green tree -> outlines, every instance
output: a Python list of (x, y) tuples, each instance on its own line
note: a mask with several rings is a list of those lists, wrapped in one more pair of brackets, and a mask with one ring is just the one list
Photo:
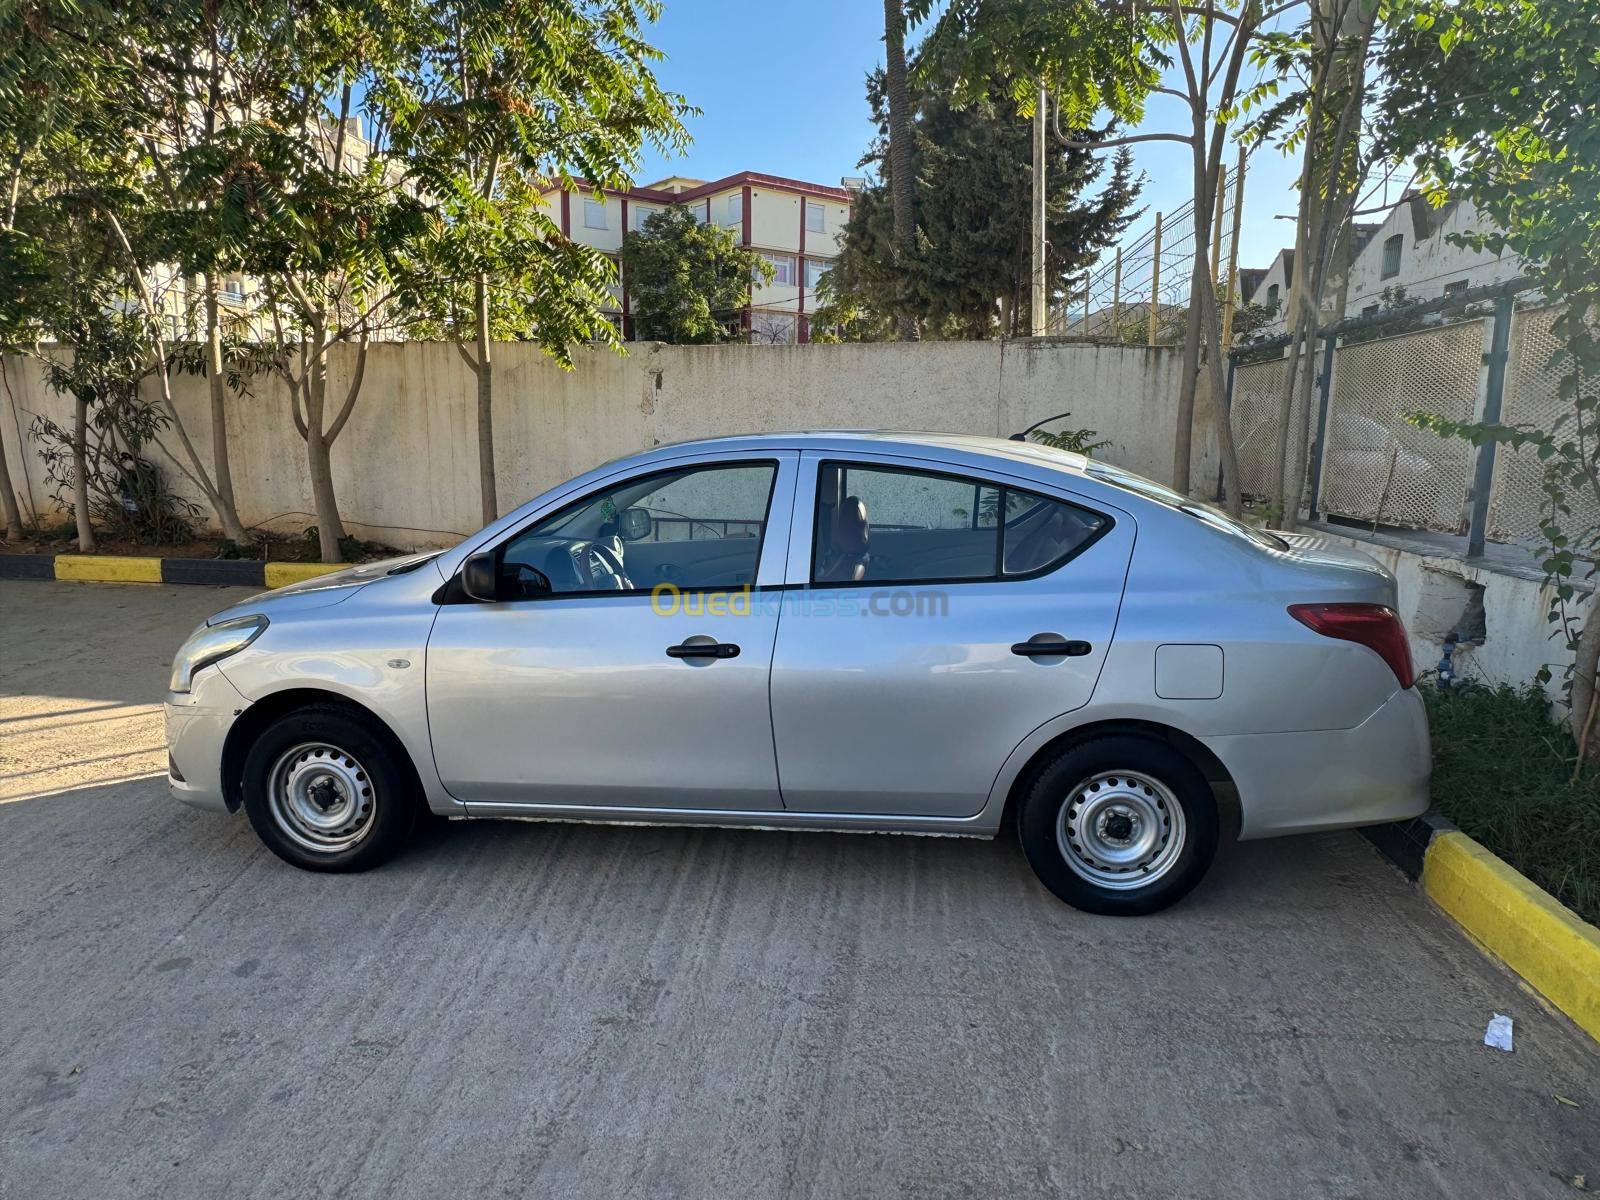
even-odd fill
[[(1226, 142), (1244, 96), (1241, 74), (1269, 16), (1279, 15), (1297, 1), (1270, 6), (1263, 0), (1202, 0), (1190, 3), (1101, 3), (1096, 0), (913, 0), (908, 12), (913, 22), (937, 17), (921, 52), (928, 65), (956, 72), (956, 101), (983, 91), (991, 79), (1002, 78), (1020, 112), (1032, 116), (1041, 88), (1048, 94), (1055, 137), (1065, 145), (1086, 149), (1106, 149), (1159, 140), (1189, 146), (1193, 175), (1191, 299), (1175, 425), (1173, 487), (1189, 490), (1195, 401), (1201, 366), (1207, 370), (1212, 396), (1221, 397), (1225, 384), (1220, 352), (1220, 313), (1212, 283), (1212, 226)], [(1148, 97), (1157, 92), (1182, 101), (1187, 117), (1174, 129), (1095, 138), (1084, 134), (1109, 116), (1122, 124), (1138, 124)], [(1228, 509), (1237, 516), (1242, 503), (1234, 441), (1224, 404), (1211, 405)], [(1180, 87), (1163, 82), (1163, 70), (1181, 67)], [(1212, 347), (1202, 364), (1202, 347)]]
[[(908, 261), (915, 255), (917, 242), (913, 182), (914, 178), (912, 116), (904, 42), (906, 21), (901, 0), (884, 0), (886, 64), (880, 83), (887, 119), (882, 128), (888, 157), (894, 168), (888, 177), (893, 229), (893, 247), (898, 255)], [(897, 331), (901, 340), (916, 340), (918, 334), (917, 317), (909, 311), (896, 312)]]
[[(884, 179), (855, 197), (837, 261), (823, 282), (823, 302), (814, 324), (843, 327), (851, 338), (871, 338), (901, 313), (909, 314), (930, 337), (1012, 336), (1029, 326), (1030, 250), (1031, 126), (997, 90), (953, 105), (949, 78), (922, 78), (914, 95), (913, 151), (910, 170), (918, 241), (909, 256), (898, 246), (891, 195), (898, 169), (893, 160), (883, 75), (877, 73), (868, 80), (868, 99), (881, 134), (860, 163)], [(1080, 149), (1054, 145), (1047, 158), (1047, 294), (1058, 295), (1129, 225), (1139, 190), (1127, 152), (1117, 153), (1109, 178), (1102, 179), (1105, 158)]]
[(774, 271), (764, 257), (739, 245), (731, 231), (711, 223), (701, 223), (685, 206), (674, 205), (649, 216), (640, 231), (625, 234), (621, 257), (623, 276), (630, 295), (635, 334), (640, 339), (682, 344), (701, 344), (734, 341), (740, 339), (740, 317), (747, 309), (751, 282), (770, 282)]
[(1546, 297), (1564, 307), (1556, 331), (1563, 341), (1561, 398), (1571, 407), (1551, 428), (1431, 423), (1437, 430), (1516, 446), (1532, 444), (1546, 466), (1545, 566), (1558, 591), (1554, 616), (1576, 657), (1570, 679), (1571, 721), (1579, 743), (1592, 757), (1600, 747), (1589, 733), (1595, 717), (1600, 649), (1600, 615), (1592, 607), (1580, 623), (1572, 577), (1577, 570), (1593, 573), (1600, 554), (1600, 530), (1571, 515), (1575, 493), (1600, 505), (1600, 227), (1600, 25), (1592, 0), (1397, 0), (1380, 60), (1385, 91), (1376, 113), (1376, 136), (1390, 158), (1413, 161), (1432, 200), (1469, 197), (1495, 228), (1468, 240), (1495, 253), (1507, 248), (1522, 257)]
[(661, 90), (650, 67), (661, 55), (642, 38), (641, 25), (661, 12), (655, 0), (602, 0), (580, 5), (537, 6), (510, 0), (446, 0), (434, 8), (436, 42), (423, 66), (446, 90), (397, 133), (414, 155), (414, 167), (438, 207), (434, 242), (422, 262), (434, 287), (419, 286), (446, 336), (454, 342), (475, 378), (482, 516), (486, 524), (498, 516), (493, 426), (493, 343), (506, 338), (532, 339), (564, 367), (570, 367), (572, 346), (597, 341), (616, 344), (616, 333), (602, 310), (615, 268), (601, 252), (564, 238), (541, 206), (542, 191), (552, 182), (575, 188), (574, 165), (581, 164), (591, 186), (624, 187), (645, 143), (667, 151), (686, 145), (683, 97)]

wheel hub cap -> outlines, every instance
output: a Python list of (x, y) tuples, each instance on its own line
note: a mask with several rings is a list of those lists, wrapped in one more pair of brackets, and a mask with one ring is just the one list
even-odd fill
[(1130, 890), (1149, 885), (1169, 872), (1180, 857), (1187, 832), (1182, 810), (1171, 790), (1155, 778), (1131, 771), (1109, 771), (1084, 780), (1070, 791), (1062, 804), (1057, 821), (1057, 844), (1067, 865), (1077, 875), (1094, 885), (1113, 890)]
[(269, 806), (276, 825), (296, 844), (312, 852), (331, 853), (350, 848), (368, 834), (375, 820), (376, 794), (369, 774), (353, 756), (332, 744), (309, 743), (297, 746), (281, 755), (270, 772), (268, 787)]

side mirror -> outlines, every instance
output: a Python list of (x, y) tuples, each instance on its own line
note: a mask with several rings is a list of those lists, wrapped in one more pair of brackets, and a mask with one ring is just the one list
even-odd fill
[(648, 536), (653, 531), (653, 520), (646, 508), (630, 507), (622, 511), (617, 517), (617, 527), (619, 536), (625, 541), (634, 541)]
[(471, 599), (482, 602), (496, 602), (499, 598), (499, 584), (495, 552), (490, 551), (471, 555), (463, 564), (460, 577), (463, 592)]

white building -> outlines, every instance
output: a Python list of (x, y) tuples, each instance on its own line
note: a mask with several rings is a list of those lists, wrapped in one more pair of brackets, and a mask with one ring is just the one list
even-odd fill
[[(1377, 315), (1384, 307), (1384, 292), (1402, 288), (1407, 300), (1433, 300), (1517, 278), (1526, 272), (1520, 257), (1508, 252), (1498, 255), (1452, 244), (1451, 235), (1489, 231), (1489, 224), (1469, 201), (1457, 201), (1437, 209), (1418, 193), (1409, 193), (1390, 210), (1381, 224), (1356, 226), (1356, 253), (1349, 272), (1344, 308), (1345, 317)], [(1294, 279), (1295, 252), (1284, 248), (1249, 295), (1249, 302), (1277, 310), (1279, 314), (1259, 331), (1266, 336), (1287, 331), (1282, 311)], [(1336, 307), (1336, 296), (1323, 296), (1323, 311), (1331, 318)]]

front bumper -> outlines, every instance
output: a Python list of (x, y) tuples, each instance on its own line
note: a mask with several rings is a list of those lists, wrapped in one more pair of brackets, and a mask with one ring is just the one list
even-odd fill
[(1212, 737), (1202, 739), (1228, 769), (1239, 791), (1242, 840), (1353, 827), (1413, 818), (1428, 808), (1431, 755), (1425, 707), (1415, 687), (1398, 691), (1363, 723), (1350, 729)]
[(212, 666), (196, 674), (191, 693), (168, 693), (164, 706), (164, 719), (169, 761), (169, 790), (174, 797), (196, 807), (219, 812), (231, 811), (222, 782), (222, 756), (227, 733), (250, 702), (230, 683), (219, 668)]

